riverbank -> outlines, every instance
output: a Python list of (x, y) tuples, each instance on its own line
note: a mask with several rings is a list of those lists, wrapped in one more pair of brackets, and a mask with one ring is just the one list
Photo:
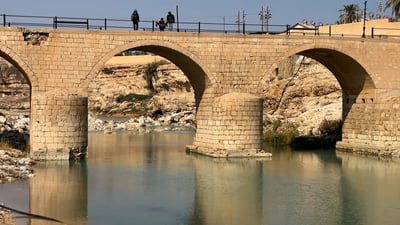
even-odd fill
[[(15, 181), (19, 179), (27, 179), (35, 175), (34, 174), (33, 165), (35, 165), (35, 162), (27, 156), (27, 153), (21, 150), (16, 149), (12, 149), (8, 147), (0, 147), (0, 184), (10, 183)], [(12, 213), (8, 210), (0, 208), (0, 224), (7, 225), (16, 225), (16, 222), (12, 216)]]
[(36, 164), (32, 159), (28, 157), (27, 153), (21, 150), (13, 149), (7, 147), (0, 148), (0, 183), (9, 183), (14, 181), (18, 179), (26, 179), (33, 176), (33, 170), (32, 166)]

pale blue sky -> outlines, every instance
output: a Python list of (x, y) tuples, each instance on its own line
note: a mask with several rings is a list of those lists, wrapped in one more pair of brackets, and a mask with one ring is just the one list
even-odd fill
[[(338, 10), (343, 8), (343, 5), (356, 4), (364, 7), (364, 0), (266, 0), (189, 0), (142, 0), (138, 1), (118, 0), (16, 0), (3, 0), (0, 9), (0, 14), (34, 15), (47, 16), (52, 16), (101, 18), (128, 19), (133, 9), (138, 9), (142, 20), (153, 20), (165, 16), (168, 11), (176, 12), (176, 6), (178, 6), (180, 21), (196, 22), (198, 21), (222, 23), (225, 16), (225, 23), (234, 23), (237, 19), (238, 11), (244, 10), (246, 17), (246, 21), (250, 23), (260, 23), (258, 14), (261, 10), (261, 6), (269, 6), (272, 16), (269, 24), (288, 24), (292, 25), (305, 19), (309, 21), (321, 22), (325, 24), (334, 24), (338, 19), (339, 14)], [(377, 13), (378, 5), (379, 0), (370, 0), (367, 4), (367, 11)], [(390, 15), (390, 9), (384, 15)], [(386, 0), (381, 0), (384, 4)]]

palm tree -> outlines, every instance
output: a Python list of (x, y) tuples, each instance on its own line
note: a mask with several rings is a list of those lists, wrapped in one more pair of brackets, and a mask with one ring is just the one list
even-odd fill
[(392, 14), (395, 15), (395, 18), (399, 18), (400, 12), (400, 0), (387, 0), (385, 6), (385, 10), (389, 8), (393, 9), (392, 10)]
[(360, 15), (360, 9), (358, 5), (356, 4), (351, 4), (349, 5), (345, 5), (342, 7), (344, 8), (339, 10), (340, 14), (339, 21), (337, 22), (341, 24), (344, 23), (350, 23), (359, 21)]

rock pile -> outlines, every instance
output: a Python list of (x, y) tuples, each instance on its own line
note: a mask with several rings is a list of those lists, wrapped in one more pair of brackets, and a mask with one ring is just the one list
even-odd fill
[(23, 150), (27, 149), (28, 144), (29, 140), (29, 125), (30, 117), (23, 115), (7, 115), (9, 116), (4, 115), (0, 115), (0, 143), (7, 143), (8, 146), (14, 148)]
[(5, 225), (15, 225), (17, 224), (15, 220), (12, 218), (12, 214), (9, 211), (0, 209), (0, 224)]
[(121, 119), (109, 118), (99, 118), (93, 115), (89, 114), (89, 131), (103, 131), (109, 133), (116, 131), (132, 131), (140, 133), (147, 133), (153, 131), (176, 130), (195, 130), (195, 114), (193, 109), (189, 111), (180, 111), (159, 115), (154, 113), (153, 117), (147, 116), (142, 116), (135, 118), (128, 119), (126, 118)]
[(1, 148), (0, 153), (0, 183), (8, 183), (16, 180), (17, 179), (25, 179), (33, 176), (33, 172), (32, 165), (35, 165), (34, 161), (29, 158), (26, 153), (19, 150), (5, 148)]

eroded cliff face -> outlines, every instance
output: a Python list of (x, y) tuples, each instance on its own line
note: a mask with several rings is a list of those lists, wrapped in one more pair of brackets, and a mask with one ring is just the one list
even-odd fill
[(302, 135), (319, 135), (319, 126), (324, 119), (329, 120), (340, 120), (342, 115), (342, 94), (341, 87), (332, 73), (319, 63), (311, 59), (300, 56), (294, 56), (278, 66), (278, 72), (270, 76), (264, 83), (264, 118), (265, 122), (273, 121), (278, 119), (285, 123), (285, 122), (297, 124), (299, 130)]
[(4, 59), (0, 58), (0, 114), (25, 115), (29, 115), (30, 103), (30, 87), (28, 82), (22, 74), (17, 68), (13, 66)]
[(141, 59), (144, 64), (134, 64), (126, 65), (116, 64), (106, 65), (90, 86), (89, 105), (89, 110), (97, 115), (118, 116), (133, 117), (131, 116), (152, 115), (155, 111), (170, 112), (175, 112), (181, 110), (194, 110), (194, 94), (189, 82), (185, 75), (172, 63), (165, 61), (165, 64), (157, 66), (150, 80), (153, 87), (149, 88), (148, 77), (146, 73), (146, 67), (153, 61), (148, 61)]

